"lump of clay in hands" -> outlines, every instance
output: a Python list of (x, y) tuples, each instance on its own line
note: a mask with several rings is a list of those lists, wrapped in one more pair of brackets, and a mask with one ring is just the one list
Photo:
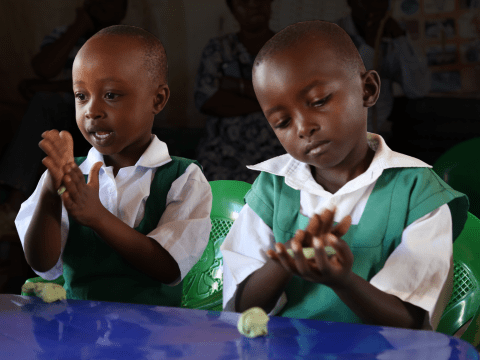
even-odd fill
[(269, 319), (268, 315), (266, 314), (264, 310), (258, 307), (254, 307), (249, 309), (242, 313), (240, 317), (238, 322), (237, 327), (240, 333), (245, 336), (252, 338), (265, 335), (268, 333), (267, 326)]
[(22, 292), (29, 293), (37, 296), (41, 298), (45, 302), (50, 303), (59, 300), (66, 300), (66, 293), (65, 289), (61, 286), (57, 284), (53, 283), (34, 283), (30, 282), (22, 285)]
[[(315, 254), (315, 249), (311, 247), (306, 247), (308, 248), (303, 248), (303, 253), (306, 259), (310, 259), (314, 258)], [(326, 246), (325, 249), (327, 256), (331, 256), (335, 254), (336, 254), (336, 252), (334, 248), (330, 246)], [(287, 251), (290, 255), (290, 256), (294, 257), (294, 253), (292, 249), (287, 249)]]

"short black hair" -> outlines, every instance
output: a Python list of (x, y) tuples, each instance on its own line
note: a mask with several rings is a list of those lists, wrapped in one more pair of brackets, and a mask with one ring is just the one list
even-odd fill
[(125, 36), (134, 38), (140, 42), (144, 54), (143, 58), (145, 67), (151, 79), (159, 79), (166, 84), (168, 80), (168, 63), (165, 49), (161, 41), (153, 34), (139, 27), (127, 25), (114, 25), (105, 28), (96, 33), (92, 38), (104, 35), (110, 35)]
[(321, 40), (326, 47), (333, 50), (340, 61), (346, 65), (348, 69), (352, 70), (352, 74), (365, 71), (365, 67), (358, 51), (349, 35), (339, 26), (330, 22), (318, 20), (311, 20), (297, 23), (287, 26), (268, 40), (259, 52), (255, 59), (253, 67), (254, 72), (257, 67), (265, 61), (271, 58), (276, 54), (284, 50), (293, 46), (308, 36), (317, 37)]

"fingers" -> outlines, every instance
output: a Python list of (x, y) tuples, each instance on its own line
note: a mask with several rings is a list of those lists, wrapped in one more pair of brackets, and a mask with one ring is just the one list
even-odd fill
[(59, 168), (51, 157), (47, 157), (42, 160), (42, 164), (46, 167), (50, 173), (53, 180), (55, 189), (52, 190), (55, 190), (59, 188), (61, 184), (61, 180), (63, 176), (63, 171)]
[(99, 172), (103, 164), (102, 162), (96, 162), (91, 168), (89, 172), (88, 183), (88, 185), (92, 186), (96, 189), (100, 188), (99, 187)]
[(53, 158), (55, 162), (59, 162), (61, 158), (61, 154), (58, 148), (58, 141), (56, 141), (56, 140), (58, 136), (58, 131), (54, 130), (49, 131), (45, 132), (42, 135), (43, 139), (39, 143), (39, 147), (49, 156)]
[(53, 130), (45, 131), (42, 135), (43, 140), (40, 141), (39, 146), (47, 155), (53, 157), (55, 161), (61, 163), (63, 165), (69, 162), (73, 162), (73, 139), (68, 131), (61, 131), (60, 133), (55, 129)]
[(314, 214), (311, 218), (305, 230), (308, 234), (316, 234), (322, 227), (321, 219), (319, 215), (318, 214)]
[(292, 249), (294, 253), (294, 260), (295, 266), (301, 276), (304, 276), (310, 272), (310, 266), (308, 262), (303, 253), (303, 248), (299, 242), (296, 241), (292, 243)]
[(353, 254), (350, 248), (346, 242), (340, 238), (339, 238), (332, 234), (328, 234), (327, 239), (328, 245), (333, 247), (336, 251), (336, 254), (331, 257), (334, 265), (340, 266), (349, 265), (353, 264)]
[(313, 246), (315, 250), (315, 258), (314, 256), (315, 263), (317, 270), (321, 272), (322, 273), (324, 272), (329, 263), (329, 259), (325, 249), (326, 244), (324, 243), (327, 241), (323, 241), (319, 238), (315, 238), (313, 242)]
[(73, 163), (64, 166), (64, 172), (65, 174), (63, 178), (63, 183), (69, 196), (68, 197), (74, 202), (78, 201), (79, 194), (85, 184), (85, 180), (83, 174), (77, 165)]
[(75, 176), (71, 174), (71, 172), (69, 172), (69, 173), (64, 175), (62, 182), (66, 188), (66, 190), (63, 195), (62, 193), (62, 198), (67, 197), (73, 201), (74, 203), (78, 198), (78, 193), (79, 189), (78, 189)]
[(338, 223), (332, 231), (331, 233), (336, 236), (340, 238), (344, 236), (348, 231), (351, 225), (352, 220), (351, 216), (347, 215)]
[(275, 251), (273, 250), (268, 250), (266, 253), (267, 256), (273, 260), (281, 265), (286, 271), (291, 272), (295, 274), (299, 274), (298, 273), (296, 269), (294, 261), (288, 253), (284, 245), (280, 243), (276, 243), (275, 246)]
[(334, 210), (325, 209), (320, 216), (322, 220), (322, 233), (325, 234), (329, 233), (331, 230), (333, 225), (334, 217), (336, 210), (336, 208), (332, 209)]
[(73, 139), (71, 135), (68, 131), (62, 131), (59, 133), (59, 137), (63, 140), (63, 146), (67, 156), (69, 157), (69, 161), (73, 161)]

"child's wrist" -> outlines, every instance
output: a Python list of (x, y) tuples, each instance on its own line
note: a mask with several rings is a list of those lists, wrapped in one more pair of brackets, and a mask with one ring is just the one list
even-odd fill
[(330, 288), (336, 292), (340, 292), (345, 291), (351, 289), (354, 281), (355, 281), (354, 276), (355, 274), (351, 271), (341, 279), (335, 283), (330, 285)]

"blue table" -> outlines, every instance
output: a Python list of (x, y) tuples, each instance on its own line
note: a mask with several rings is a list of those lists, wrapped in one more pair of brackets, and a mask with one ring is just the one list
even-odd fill
[(448, 359), (480, 359), (477, 351), (468, 343), (442, 334), (428, 331), (416, 331), (384, 327), (271, 317), (268, 336), (252, 339), (245, 338), (238, 333), (236, 326), (239, 315), (235, 313), (207, 311), (106, 302), (70, 300), (47, 304), (38, 298), (15, 295), (0, 295), (0, 360), (55, 359), (151, 359), (177, 358), (186, 359), (274, 359), (429, 359), (439, 360)]

